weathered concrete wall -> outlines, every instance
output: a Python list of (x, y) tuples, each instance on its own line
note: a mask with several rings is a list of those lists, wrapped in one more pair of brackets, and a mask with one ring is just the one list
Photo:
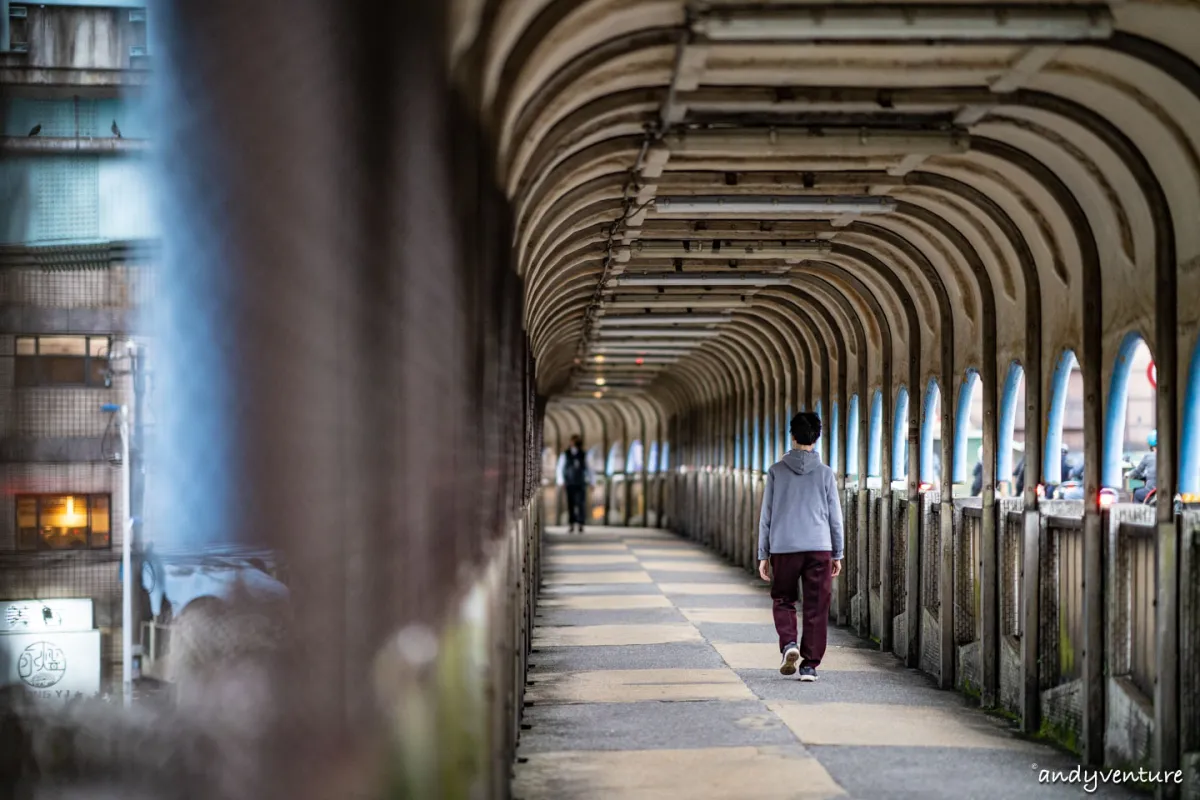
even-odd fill
[(1109, 677), (1106, 683), (1106, 706), (1107, 724), (1105, 734), (1105, 762), (1109, 764), (1150, 766), (1152, 753), (1153, 721), (1153, 706), (1129, 679), (1121, 677)]
[(1002, 708), (1013, 714), (1019, 715), (1021, 711), (1021, 683), (1020, 652), (1009, 638), (1002, 635), (1000, 649), (1000, 703)]
[[(115, 70), (125, 70), (138, 66), (136, 56), (131, 58), (132, 49), (147, 47), (146, 23), (135, 21), (136, 13), (128, 9), (67, 7), (62, 6), (42, 7), (31, 4), (26, 6), (26, 20), (13, 19), (11, 34), (15, 45), (23, 38), (28, 48), (21, 61), (28, 67)], [(12, 7), (22, 7), (13, 2)]]

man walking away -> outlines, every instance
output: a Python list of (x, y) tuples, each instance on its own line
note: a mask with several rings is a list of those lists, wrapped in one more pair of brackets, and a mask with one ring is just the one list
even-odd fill
[(568, 448), (559, 459), (557, 484), (565, 487), (569, 514), (569, 532), (574, 532), (577, 524), (579, 533), (583, 533), (584, 518), (587, 490), (592, 482), (592, 476), (583, 446), (582, 439), (579, 435), (574, 435)]
[[(793, 449), (768, 471), (762, 505), (758, 551), (760, 577), (771, 584), (774, 620), (782, 654), (781, 675), (795, 675), (798, 661), (800, 681), (811, 682), (817, 680), (816, 670), (825, 654), (832, 579), (841, 573), (844, 545), (843, 519), (833, 470), (822, 462), (813, 447), (821, 435), (821, 419), (814, 413), (798, 413), (790, 423)], [(797, 619), (795, 605), (802, 592), (803, 633), (797, 646)]]

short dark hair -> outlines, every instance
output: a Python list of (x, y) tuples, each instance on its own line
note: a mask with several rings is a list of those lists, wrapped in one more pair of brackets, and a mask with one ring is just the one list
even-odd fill
[(809, 412), (800, 412), (793, 417), (790, 424), (790, 434), (798, 444), (807, 446), (815, 444), (821, 435), (821, 420), (817, 414)]

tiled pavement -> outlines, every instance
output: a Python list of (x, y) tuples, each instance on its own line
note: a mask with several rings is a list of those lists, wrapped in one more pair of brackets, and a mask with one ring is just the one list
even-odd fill
[[(696, 545), (667, 532), (648, 529), (602, 529), (579, 536), (552, 528), (547, 535), (546, 560), (525, 716), (512, 794), (519, 800), (699, 799), (902, 798), (1053, 798), (1086, 796), (1081, 787), (1039, 785), (1035, 768), (1070, 769), (1076, 762), (1051, 748), (1015, 737), (1005, 723), (972, 708), (957, 693), (935, 689), (930, 679), (844, 630), (832, 629), (819, 683), (805, 684), (778, 674), (778, 653), (766, 585)], [(1093, 796), (1111, 798), (1140, 797), (1121, 788), (1103, 788)]]

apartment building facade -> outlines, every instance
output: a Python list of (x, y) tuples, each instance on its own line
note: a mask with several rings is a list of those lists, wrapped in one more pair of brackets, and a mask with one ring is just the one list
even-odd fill
[(145, 9), (112, 2), (103, 6), (80, 0), (74, 4), (0, 2), (0, 138), (0, 486), (0, 607), (8, 606), (8, 629), (23, 621), (13, 601), (92, 600), (93, 627), (99, 631), (101, 692), (121, 685), (121, 605), (120, 556), (127, 513), (122, 495), (121, 441), (111, 406), (136, 405), (124, 345), (138, 334), (140, 313), (153, 293), (154, 225), (147, 149), (149, 118), (144, 90), (150, 76)]

